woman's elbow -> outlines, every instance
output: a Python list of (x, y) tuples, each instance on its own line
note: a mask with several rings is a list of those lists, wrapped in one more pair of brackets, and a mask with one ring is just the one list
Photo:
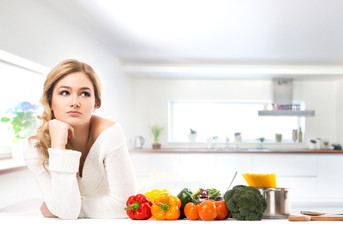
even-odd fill
[(74, 220), (78, 219), (79, 215), (80, 215), (80, 211), (71, 210), (67, 210), (66, 208), (66, 210), (59, 212), (60, 213), (56, 216), (59, 218), (65, 220)]
[(81, 205), (76, 205), (78, 206), (73, 205), (75, 206), (63, 207), (65, 208), (56, 209), (56, 211), (54, 211), (54, 213), (58, 218), (66, 220), (74, 220), (79, 218), (80, 213), (81, 209)]

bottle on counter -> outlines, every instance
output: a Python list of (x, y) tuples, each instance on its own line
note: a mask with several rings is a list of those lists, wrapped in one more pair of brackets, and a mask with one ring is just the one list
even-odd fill
[(225, 145), (225, 149), (229, 149), (229, 139), (230, 138), (226, 137)]
[(240, 142), (241, 144), (242, 138), (241, 133), (240, 132), (236, 132), (235, 134), (234, 132), (235, 140), (236, 147), (238, 150), (239, 147)]
[(297, 141), (298, 137), (297, 134), (298, 136), (297, 132), (298, 133), (297, 129), (293, 129), (292, 132), (292, 139), (294, 143)]
[(303, 141), (303, 133), (301, 127), (299, 128), (298, 139), (299, 143), (302, 143)]

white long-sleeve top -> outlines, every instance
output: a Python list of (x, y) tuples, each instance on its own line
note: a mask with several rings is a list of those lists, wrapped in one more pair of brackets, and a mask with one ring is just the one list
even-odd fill
[(134, 170), (127, 148), (122, 128), (117, 122), (116, 124), (107, 129), (100, 134), (90, 149), (85, 161), (82, 172), (82, 178), (78, 175), (81, 152), (70, 150), (64, 150), (48, 149), (49, 153), (49, 158), (46, 166), (49, 172), (45, 170), (42, 164), (42, 157), (34, 147), (35, 141), (26, 140), (24, 146), (24, 158), (29, 169), (33, 174), (43, 196), (43, 198), (49, 210), (58, 217), (64, 219), (75, 219), (80, 217), (95, 218), (126, 218), (127, 216), (124, 209), (128, 198), (136, 192), (136, 180)]

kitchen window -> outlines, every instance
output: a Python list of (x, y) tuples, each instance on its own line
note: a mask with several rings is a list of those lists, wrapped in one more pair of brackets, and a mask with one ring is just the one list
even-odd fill
[(42, 111), (39, 101), (42, 92), (45, 76), (48, 71), (48, 68), (6, 52), (0, 51), (0, 80), (1, 84), (0, 105), (0, 158), (10, 158), (12, 155), (12, 149), (14, 144), (29, 136), (34, 133), (39, 124), (36, 115)]
[[(278, 116), (272, 117), (258, 116), (258, 111), (264, 109), (265, 104), (271, 102), (261, 101), (253, 101), (245, 102), (241, 101), (197, 100), (169, 100), (169, 142), (189, 142), (188, 135), (191, 129), (197, 132), (197, 138), (196, 142), (205, 143), (209, 137), (217, 139), (218, 142), (225, 142), (228, 137), (230, 143), (234, 143), (234, 133), (241, 133), (243, 143), (256, 142), (258, 138), (265, 137), (265, 142), (276, 143), (275, 134), (282, 134), (282, 143), (293, 143), (292, 136), (293, 130), (301, 127), (304, 135), (305, 125), (304, 117), (290, 117)], [(297, 102), (296, 104), (304, 105), (304, 102)]]

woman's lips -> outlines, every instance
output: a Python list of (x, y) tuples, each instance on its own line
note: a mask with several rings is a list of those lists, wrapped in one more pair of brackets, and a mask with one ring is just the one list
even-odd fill
[(67, 114), (74, 116), (78, 116), (82, 114), (78, 111), (70, 111), (66, 113), (69, 113)]

